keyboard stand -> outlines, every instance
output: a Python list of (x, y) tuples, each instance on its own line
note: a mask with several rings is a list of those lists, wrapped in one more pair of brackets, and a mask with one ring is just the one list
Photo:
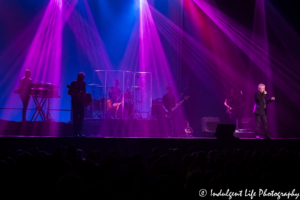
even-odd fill
[[(40, 115), (42, 119), (42, 121), (45, 121), (46, 119), (45, 113), (43, 109), (44, 106), (47, 99), (48, 98), (40, 97), (38, 95), (32, 95), (34, 102), (36, 106), (35, 111), (31, 119), (32, 122), (34, 118), (34, 121), (37, 121), (38, 116)], [(40, 98), (40, 101), (39, 99)]]

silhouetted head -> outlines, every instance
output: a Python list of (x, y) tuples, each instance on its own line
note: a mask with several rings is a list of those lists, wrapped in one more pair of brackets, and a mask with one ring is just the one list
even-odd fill
[[(157, 156), (161, 155), (160, 154), (160, 150), (157, 148), (153, 148), (152, 151), (152, 155)], [(300, 156), (299, 155), (299, 157), (300, 157)]]
[(25, 72), (25, 77), (27, 78), (31, 78), (31, 71), (28, 69), (26, 69)]
[(77, 81), (82, 83), (84, 81), (85, 75), (83, 72), (79, 72), (81, 73), (78, 73)]
[(115, 87), (118, 88), (119, 84), (119, 82), (116, 78), (115, 83)]
[(77, 157), (77, 151), (76, 147), (72, 146), (71, 146), (67, 148), (67, 152), (66, 152), (68, 160), (69, 159), (76, 159)]

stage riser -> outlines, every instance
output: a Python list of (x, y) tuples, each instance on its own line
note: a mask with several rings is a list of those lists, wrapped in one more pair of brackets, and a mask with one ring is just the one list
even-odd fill
[[(162, 121), (150, 120), (85, 120), (83, 124), (83, 128), (82, 133), (87, 136), (102, 137), (136, 137), (157, 138), (168, 137), (168, 129), (166, 123)], [(73, 124), (69, 123), (51, 122), (26, 122), (26, 123), (10, 121), (0, 120), (0, 135), (9, 136), (36, 136), (63, 137), (68, 137), (75, 136), (74, 133)]]
[(155, 138), (168, 137), (168, 130), (167, 126), (163, 121), (149, 120), (85, 120), (83, 126), (83, 132), (85, 135), (103, 137), (138, 137)]
[[(242, 132), (240, 133), (234, 133), (234, 136), (238, 138), (256, 138), (256, 134), (253, 132)], [(262, 134), (261, 135), (263, 138)]]
[(56, 137), (64, 136), (65, 137), (72, 136), (73, 133), (73, 129), (72, 124), (65, 123), (45, 122), (40, 121), (34, 122), (26, 122), (24, 123), (20, 122), (8, 121), (0, 120), (0, 134), (3, 136), (29, 136)]

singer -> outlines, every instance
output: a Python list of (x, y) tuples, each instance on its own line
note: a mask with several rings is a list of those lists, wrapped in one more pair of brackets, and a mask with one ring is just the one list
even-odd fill
[(266, 117), (267, 112), (266, 105), (271, 102), (275, 100), (275, 97), (270, 98), (272, 99), (267, 100), (267, 91), (265, 91), (265, 85), (261, 83), (261, 84), (258, 85), (258, 91), (259, 92), (255, 93), (255, 100), (253, 112), (255, 114), (256, 128), (256, 135), (259, 136), (260, 121), (262, 120), (263, 122), (265, 133), (265, 139), (271, 139), (269, 135), (268, 124), (267, 119), (267, 115)]

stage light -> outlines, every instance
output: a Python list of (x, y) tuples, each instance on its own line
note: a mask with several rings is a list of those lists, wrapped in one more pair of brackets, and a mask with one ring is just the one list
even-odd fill
[(147, 1), (145, 0), (140, 0), (139, 5), (140, 3), (140, 13), (142, 13), (144, 9), (145, 3), (147, 3)]
[(57, 5), (61, 11), (62, 8), (62, 0), (54, 0)]

